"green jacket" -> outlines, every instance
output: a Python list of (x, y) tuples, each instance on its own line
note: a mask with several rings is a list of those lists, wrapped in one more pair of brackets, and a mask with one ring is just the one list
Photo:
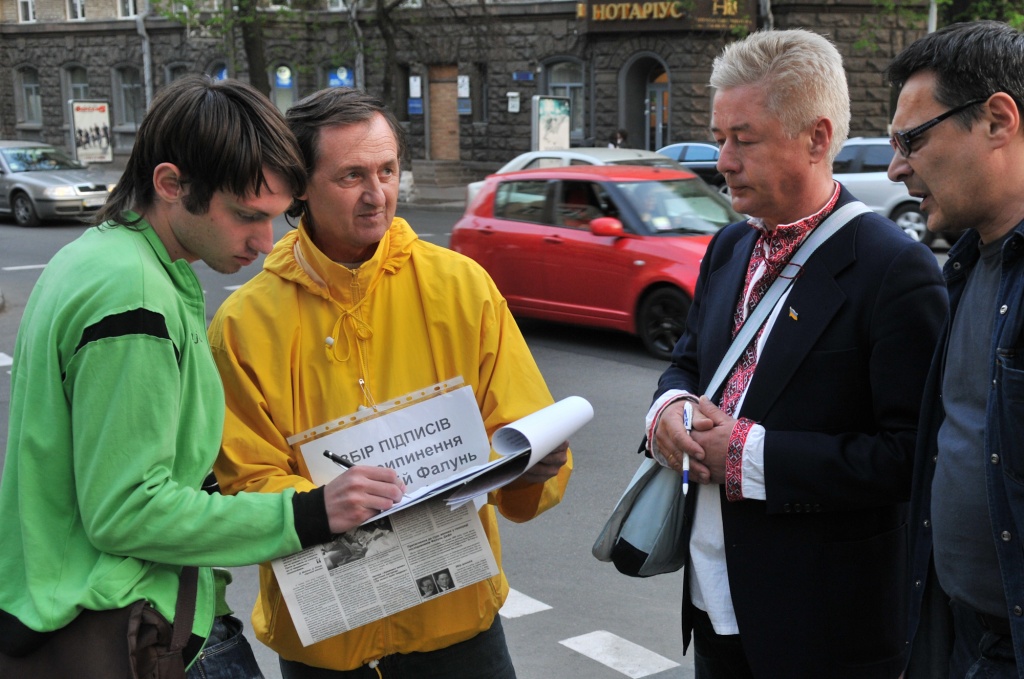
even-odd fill
[[(22, 320), (14, 353), (8, 445), (0, 492), (0, 607), (34, 630), (47, 631), (64, 626), (82, 609), (107, 610), (145, 598), (169, 620), (173, 619), (180, 566), (244, 566), (298, 551), (302, 547), (294, 525), (292, 491), (275, 494), (211, 495), (199, 489), (219, 450), (224, 416), (224, 394), (206, 339), (204, 297), (200, 283), (187, 261), (171, 261), (156, 233), (143, 221), (138, 228), (94, 227), (54, 256), (33, 290)], [(194, 633), (206, 638), (214, 615), (214, 583), (210, 568), (201, 568)]]

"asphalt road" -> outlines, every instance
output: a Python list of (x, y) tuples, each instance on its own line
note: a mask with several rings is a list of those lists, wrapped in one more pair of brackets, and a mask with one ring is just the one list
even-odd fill
[[(638, 339), (618, 333), (523, 321), (522, 329), (556, 399), (575, 394), (587, 398), (594, 406), (596, 417), (571, 440), (577, 465), (562, 504), (527, 524), (501, 523), (504, 566), (515, 595), (503, 613), (503, 623), (520, 679), (559, 677), (685, 679), (693, 676), (691, 658), (682, 655), (679, 619), (681, 575), (665, 575), (642, 580), (625, 577), (592, 557), (589, 550), (609, 511), (639, 462), (634, 452), (642, 432), (643, 417), (663, 364), (647, 355)], [(28, 295), (46, 261), (61, 247), (83, 231), (82, 225), (50, 226), (29, 230), (17, 228), (9, 221), (0, 221), (0, 286), (8, 304), (0, 316), (0, 439), (5, 454), (10, 390), (10, 357), (13, 353), (16, 332)], [(401, 207), (399, 212), (425, 240), (447, 246), (449, 229), (459, 216), (460, 210)], [(241, 284), (258, 270), (259, 263), (231, 276), (216, 274), (201, 263), (194, 265), (207, 293), (207, 314), (209, 318), (234, 286)], [(257, 591), (256, 567), (235, 569), (235, 582), (229, 589), (229, 601), (246, 622)], [(270, 679), (280, 676), (274, 654), (251, 638), (265, 676)], [(277, 230), (282, 234), (288, 227), (282, 222)]]

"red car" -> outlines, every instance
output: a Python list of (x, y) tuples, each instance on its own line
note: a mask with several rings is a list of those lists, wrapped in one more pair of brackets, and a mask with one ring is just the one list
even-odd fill
[(724, 198), (689, 171), (635, 166), (571, 166), (522, 171), (490, 176), (451, 232), (451, 248), (474, 259), (490, 273), (515, 315), (626, 331), (638, 335), (652, 354), (667, 359), (683, 329), (702, 258), (712, 234), (725, 225), (743, 219)]

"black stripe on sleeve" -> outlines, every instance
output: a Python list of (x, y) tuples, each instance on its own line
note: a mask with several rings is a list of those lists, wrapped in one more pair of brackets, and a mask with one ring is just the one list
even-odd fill
[[(85, 329), (79, 344), (76, 348), (76, 353), (89, 343), (106, 338), (120, 337), (130, 335), (149, 335), (157, 338), (170, 340), (169, 333), (163, 316), (148, 309), (139, 308), (106, 317)], [(174, 346), (176, 360), (180, 360), (180, 351)]]

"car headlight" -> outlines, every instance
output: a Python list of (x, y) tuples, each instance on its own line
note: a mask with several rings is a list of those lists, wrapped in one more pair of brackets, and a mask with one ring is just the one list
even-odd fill
[(43, 194), (47, 197), (56, 199), (65, 198), (72, 198), (76, 196), (76, 189), (72, 186), (57, 186), (55, 187), (49, 187), (43, 190)]

